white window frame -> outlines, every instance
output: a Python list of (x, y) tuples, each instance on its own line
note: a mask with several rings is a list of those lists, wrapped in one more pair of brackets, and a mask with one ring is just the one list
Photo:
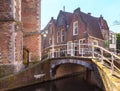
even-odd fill
[(115, 40), (115, 34), (111, 33), (110, 34), (110, 39), (109, 37), (110, 41), (110, 44), (115, 44), (116, 43)]
[(82, 41), (85, 41), (85, 38), (81, 39), (79, 39), (79, 54), (83, 53), (82, 52), (81, 46), (82, 46), (82, 49), (84, 45), (81, 45), (82, 44), (86, 44)]
[(71, 54), (71, 49), (72, 45), (71, 47), (72, 41), (68, 41), (67, 44), (67, 54)]
[[(73, 22), (73, 35), (78, 35), (78, 21), (74, 21), (76, 22)], [(77, 34), (76, 31), (76, 27), (77, 29)]]
[(49, 44), (51, 47), (52, 43), (52, 38), (49, 38)]

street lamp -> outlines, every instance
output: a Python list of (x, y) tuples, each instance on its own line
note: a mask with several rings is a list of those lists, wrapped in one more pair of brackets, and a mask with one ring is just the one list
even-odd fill
[[(53, 59), (54, 57), (54, 36), (52, 34), (52, 47), (51, 45), (52, 49), (52, 55), (51, 55)], [(42, 34), (45, 39), (43, 43), (47, 42), (46, 41), (46, 39), (48, 32), (48, 30), (45, 30)], [(43, 44), (44, 47), (45, 45), (44, 49), (46, 46), (46, 44)]]
[(42, 37), (43, 35), (42, 40), (42, 45), (41, 49), (42, 47), (42, 53), (41, 54), (44, 58), (45, 54), (44, 56), (46, 45), (46, 39), (48, 31), (49, 30), (45, 30), (41, 32)]

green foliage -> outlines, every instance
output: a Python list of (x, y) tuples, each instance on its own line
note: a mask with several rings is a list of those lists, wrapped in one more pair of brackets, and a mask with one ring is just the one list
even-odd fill
[(116, 39), (117, 45), (117, 49), (119, 49), (120, 51), (120, 33), (116, 33), (116, 37), (117, 41)]
[(107, 49), (109, 46), (109, 42), (107, 41), (105, 41), (105, 45)]

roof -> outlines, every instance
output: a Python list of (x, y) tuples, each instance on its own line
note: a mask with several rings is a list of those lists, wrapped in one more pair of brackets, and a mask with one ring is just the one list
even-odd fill
[(60, 11), (57, 18), (56, 23), (57, 26), (59, 26), (59, 17), (64, 16), (62, 17), (63, 19), (64, 25), (70, 25), (70, 24), (72, 20), (73, 14), (72, 13), (60, 10)]
[(82, 20), (84, 20), (84, 22), (88, 25), (86, 25), (88, 28), (87, 33), (91, 36), (93, 36), (97, 38), (103, 39), (103, 38), (100, 27), (99, 18), (94, 17), (88, 14), (86, 14), (82, 12), (80, 12), (80, 17), (81, 15)]
[[(101, 29), (109, 30), (106, 20), (103, 19), (103, 17), (94, 17), (89, 14), (91, 13), (87, 14), (85, 13), (80, 11), (80, 8), (76, 8), (78, 9), (74, 10), (74, 12), (72, 13), (60, 10), (60, 11), (56, 20), (52, 18), (49, 22), (44, 29), (45, 30), (47, 30), (49, 26), (50, 21), (53, 20), (53, 22), (57, 25), (55, 26), (59, 26), (59, 24), (60, 22), (64, 23), (61, 25), (65, 25), (67, 28), (67, 25), (70, 25), (72, 21), (73, 17), (75, 13), (75, 12), (79, 13), (79, 15), (81, 19), (87, 28), (86, 27), (87, 30), (86, 31), (87, 35), (89, 35), (97, 38), (104, 39), (102, 34)], [(59, 21), (62, 19), (58, 19), (61, 18), (63, 19), (61, 20), (63, 21)]]

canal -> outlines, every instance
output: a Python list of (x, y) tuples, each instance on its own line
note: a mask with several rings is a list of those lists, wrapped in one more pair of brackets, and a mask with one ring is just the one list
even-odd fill
[(82, 80), (80, 76), (73, 76), (75, 77), (70, 77), (59, 80), (53, 81), (42, 83), (27, 87), (23, 88), (16, 89), (14, 90), (10, 90), (13, 91), (104, 91), (99, 88), (93, 85), (92, 85), (83, 79)]

